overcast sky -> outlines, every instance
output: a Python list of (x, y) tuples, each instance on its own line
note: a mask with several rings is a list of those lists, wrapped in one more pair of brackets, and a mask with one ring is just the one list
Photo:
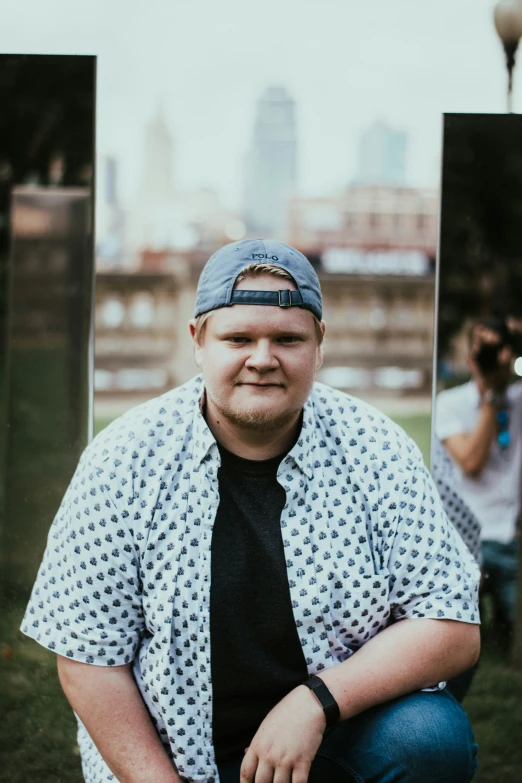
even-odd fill
[[(145, 124), (161, 104), (175, 143), (174, 172), (176, 188), (215, 187), (229, 206), (237, 205), (241, 189), (243, 157), (249, 144), (256, 100), (268, 84), (284, 84), (297, 102), (299, 182), (303, 194), (324, 194), (341, 187), (356, 174), (357, 136), (377, 118), (407, 132), (409, 139), (407, 169), (409, 185), (437, 186), (439, 175), (441, 116), (443, 112), (504, 112), (506, 80), (503, 52), (492, 23), (493, 0), (275, 0), (92, 0), (79, 4), (66, 0), (2, 0), (0, 11), (0, 50), (4, 53), (98, 54), (98, 152), (117, 155), (120, 166), (120, 192), (125, 201), (135, 196), (139, 182)], [(514, 110), (522, 110), (522, 73), (515, 73)]]

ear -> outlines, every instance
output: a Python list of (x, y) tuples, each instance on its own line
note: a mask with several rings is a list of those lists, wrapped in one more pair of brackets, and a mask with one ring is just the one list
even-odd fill
[[(323, 342), (317, 348), (317, 355), (316, 372), (320, 369), (323, 363)], [(321, 328), (323, 336), (323, 341), (326, 331), (326, 325), (324, 321), (321, 321)]]
[(196, 323), (195, 319), (191, 319), (189, 323), (189, 329), (191, 337), (193, 341), (194, 352), (194, 356), (197, 366), (201, 368), (202, 352), (201, 345), (197, 342), (196, 337)]

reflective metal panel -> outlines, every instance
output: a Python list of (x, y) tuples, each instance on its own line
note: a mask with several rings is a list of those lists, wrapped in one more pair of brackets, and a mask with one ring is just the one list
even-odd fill
[(0, 127), (0, 267), (3, 285), (0, 309), (0, 339), (2, 346), (2, 439), (0, 443), (2, 508), (1, 545), (2, 582), (7, 593), (26, 595), (31, 586), (44, 548), (49, 527), (89, 435), (91, 323), (93, 284), (93, 207), (95, 57), (0, 56), (0, 97), (2, 104)]
[[(513, 658), (522, 667), (522, 603), (516, 600), (516, 553), (519, 536), (522, 487), (522, 213), (522, 115), (445, 115), (443, 152), (439, 258), (439, 290), (436, 365), (436, 395), (433, 420), (433, 434), (438, 437), (451, 461), (444, 470), (444, 482), (457, 494), (448, 510), (457, 525), (467, 526), (464, 537), (480, 523), (483, 564), (483, 602), (485, 621), (494, 623), (496, 641), (506, 631), (508, 643), (514, 642)], [(512, 567), (498, 570), (495, 563), (511, 552)], [(433, 439), (432, 465), (437, 470), (440, 462)]]

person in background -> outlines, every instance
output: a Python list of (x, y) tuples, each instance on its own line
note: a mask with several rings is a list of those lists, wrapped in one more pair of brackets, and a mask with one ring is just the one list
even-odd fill
[(518, 526), (521, 504), (522, 457), (522, 381), (511, 383), (514, 354), (512, 333), (503, 318), (476, 322), (471, 329), (468, 363), (471, 373), (470, 382), (441, 392), (437, 396), (435, 410), (435, 432), (452, 460), (454, 467), (454, 489), (478, 520), (481, 528), (481, 558), (483, 573), (483, 590), (492, 594), (497, 619), (507, 632), (511, 631), (515, 616), (519, 537)]

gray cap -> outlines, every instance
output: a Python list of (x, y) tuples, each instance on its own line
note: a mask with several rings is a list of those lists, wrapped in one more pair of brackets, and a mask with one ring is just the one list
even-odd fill
[[(274, 305), (284, 307), (297, 306), (310, 310), (320, 321), (322, 317), (322, 298), (319, 280), (313, 266), (302, 253), (280, 241), (259, 239), (248, 239), (238, 242), (227, 244), (210, 257), (201, 273), (197, 290), (195, 310), (195, 317), (212, 310), (237, 304)], [(245, 267), (257, 263), (269, 264), (280, 267), (289, 273), (295, 282), (298, 290), (260, 291), (234, 290), (234, 285), (239, 274)]]

